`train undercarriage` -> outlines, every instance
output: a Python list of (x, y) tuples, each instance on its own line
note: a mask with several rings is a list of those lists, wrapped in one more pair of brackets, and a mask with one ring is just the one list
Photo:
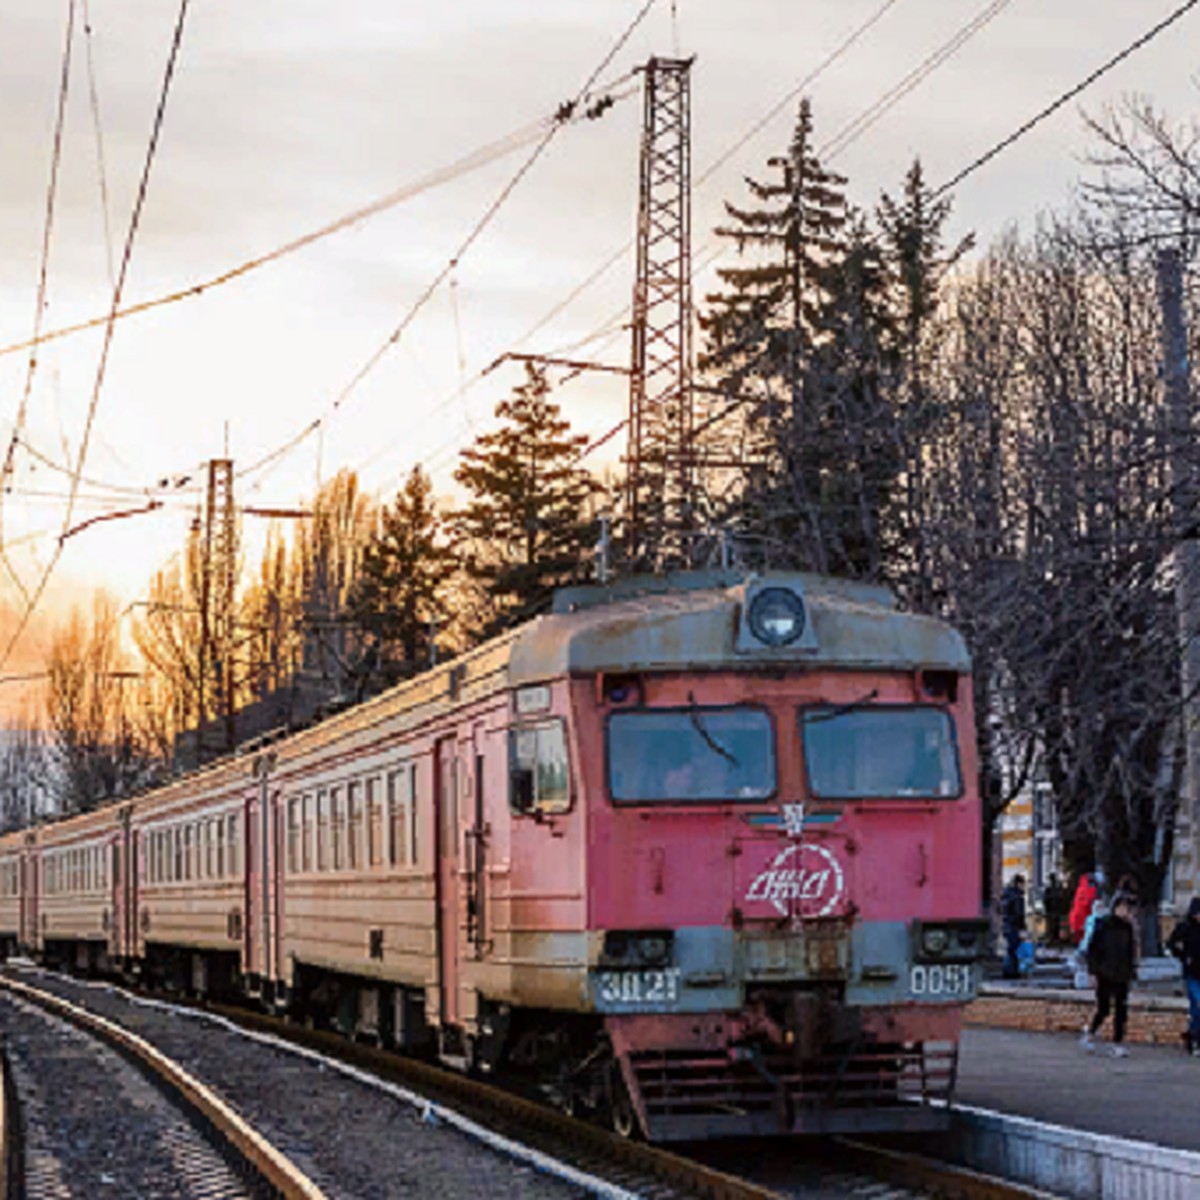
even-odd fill
[(623, 1136), (663, 1141), (739, 1136), (928, 1130), (946, 1127), (957, 1067), (958, 1009), (909, 1006), (857, 1011), (840, 1003), (837, 988), (801, 989), (779, 986), (754, 989), (739, 1012), (602, 1015), (484, 1004), (474, 1036), (427, 1023), (424, 990), (298, 964), (290, 989), (239, 974), (237, 954), (152, 944), (137, 962), (113, 963), (103, 942), (48, 941), (39, 957), (45, 965), (79, 974), (133, 978), (153, 991), (226, 1001), (249, 1000), (301, 1022), (399, 1052), (431, 1058), (514, 1085), (570, 1113), (608, 1125)]

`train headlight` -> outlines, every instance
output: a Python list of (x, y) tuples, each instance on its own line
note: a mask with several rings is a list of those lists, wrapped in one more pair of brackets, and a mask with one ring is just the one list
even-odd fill
[(747, 620), (752, 634), (760, 641), (771, 646), (782, 646), (791, 644), (800, 638), (804, 632), (806, 621), (804, 605), (800, 597), (785, 587), (768, 587), (758, 592), (750, 604)]
[(924, 931), (922, 937), (922, 944), (925, 951), (932, 955), (941, 955), (946, 950), (948, 943), (948, 933), (945, 929), (937, 928), (931, 928)]

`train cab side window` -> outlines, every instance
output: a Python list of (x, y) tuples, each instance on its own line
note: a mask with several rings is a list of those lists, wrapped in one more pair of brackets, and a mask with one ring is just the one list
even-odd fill
[(565, 726), (563, 720), (551, 720), (535, 724), (517, 726), (511, 730), (509, 747), (510, 809), (517, 814), (566, 812), (570, 806), (570, 778)]

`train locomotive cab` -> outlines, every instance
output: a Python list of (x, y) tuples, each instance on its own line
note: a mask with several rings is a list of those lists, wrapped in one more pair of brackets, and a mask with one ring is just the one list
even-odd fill
[[(939, 620), (900, 612), (885, 590), (812, 576), (775, 574), (755, 577), (679, 576), (561, 592), (555, 613), (512, 661), (518, 677), (547, 652), (569, 678), (571, 749), (586, 821), (587, 975), (581, 1008), (596, 1020), (597, 1046), (583, 1042), (564, 1088), (607, 1108), (617, 1128), (659, 1140), (753, 1134), (932, 1128), (943, 1124), (952, 1090), (962, 1007), (974, 996), (986, 927), (980, 916), (980, 830), (968, 657), (959, 634)], [(513, 781), (516, 804), (535, 810), (539, 781), (523, 774), (518, 752)]]

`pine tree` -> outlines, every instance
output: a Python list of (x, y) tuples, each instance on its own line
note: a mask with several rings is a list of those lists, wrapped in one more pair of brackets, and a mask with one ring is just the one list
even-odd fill
[(975, 243), (971, 234), (947, 249), (943, 230), (952, 208), (949, 199), (935, 200), (926, 185), (920, 161), (915, 159), (905, 178), (902, 196), (898, 201), (884, 193), (875, 214), (886, 258), (895, 324), (897, 362), (901, 375), (898, 394), (898, 420), (904, 465), (901, 484), (888, 519), (899, 554), (893, 568), (893, 579), (905, 589), (915, 608), (928, 611), (935, 604), (934, 573), (926, 527), (929, 511), (926, 453), (947, 417), (942, 401), (928, 383), (928, 363), (934, 358), (939, 327), (935, 319), (946, 275)]
[(600, 488), (594, 479), (574, 463), (587, 438), (573, 435), (558, 406), (551, 401), (544, 372), (529, 365), (525, 382), (495, 409), (502, 426), (494, 432), (482, 435), (463, 453), (454, 478), (468, 494), (469, 501), (451, 516), (456, 545), (469, 575), (486, 589), (497, 609), (485, 633), (512, 624), (543, 608), (554, 588), (584, 578), (596, 536), (596, 523), (589, 509)]
[(885, 269), (862, 216), (849, 208), (844, 194), (845, 178), (823, 167), (814, 151), (810, 102), (803, 100), (787, 155), (768, 160), (778, 177), (770, 183), (746, 180), (760, 208), (725, 207), (733, 222), (717, 230), (743, 254), (754, 252), (757, 262), (718, 272), (727, 289), (708, 298), (709, 310), (700, 320), (708, 341), (701, 364), (727, 391), (762, 397), (746, 412), (743, 451), (754, 464), (727, 518), (738, 528), (746, 555), (755, 565), (794, 566), (852, 574), (878, 575), (882, 556), (878, 513), (897, 470), (887, 404), (892, 348)]
[(880, 578), (891, 552), (884, 517), (903, 463), (895, 403), (898, 363), (894, 316), (889, 302), (888, 277), (881, 249), (860, 212), (852, 212), (844, 252), (828, 271), (829, 294), (805, 373), (802, 420), (794, 425), (789, 474), (804, 479), (806, 495), (813, 496), (820, 523), (818, 544), (823, 568), (839, 574)]
[(349, 599), (348, 614), (369, 642), (370, 675), (388, 685), (428, 667), (433, 659), (437, 624), (445, 622), (441, 590), (456, 569), (456, 560), (442, 534), (442, 524), (433, 499), (431, 481), (420, 465), (415, 466), (391, 505), (381, 511), (378, 527), (364, 549), (361, 567)]
[(740, 256), (752, 250), (764, 255), (757, 263), (718, 269), (726, 290), (706, 297), (708, 309), (700, 321), (707, 343), (700, 368), (719, 373), (735, 392), (746, 384), (758, 382), (765, 397), (757, 412), (773, 418), (799, 408), (804, 363), (827, 303), (830, 265), (842, 256), (846, 223), (845, 178), (823, 168), (812, 149), (812, 109), (807, 98), (802, 100), (788, 154), (769, 159), (768, 166), (779, 174), (776, 180), (764, 183), (748, 177), (746, 183), (760, 207), (748, 210), (726, 202), (725, 209), (733, 224), (718, 227), (717, 234), (733, 242)]

